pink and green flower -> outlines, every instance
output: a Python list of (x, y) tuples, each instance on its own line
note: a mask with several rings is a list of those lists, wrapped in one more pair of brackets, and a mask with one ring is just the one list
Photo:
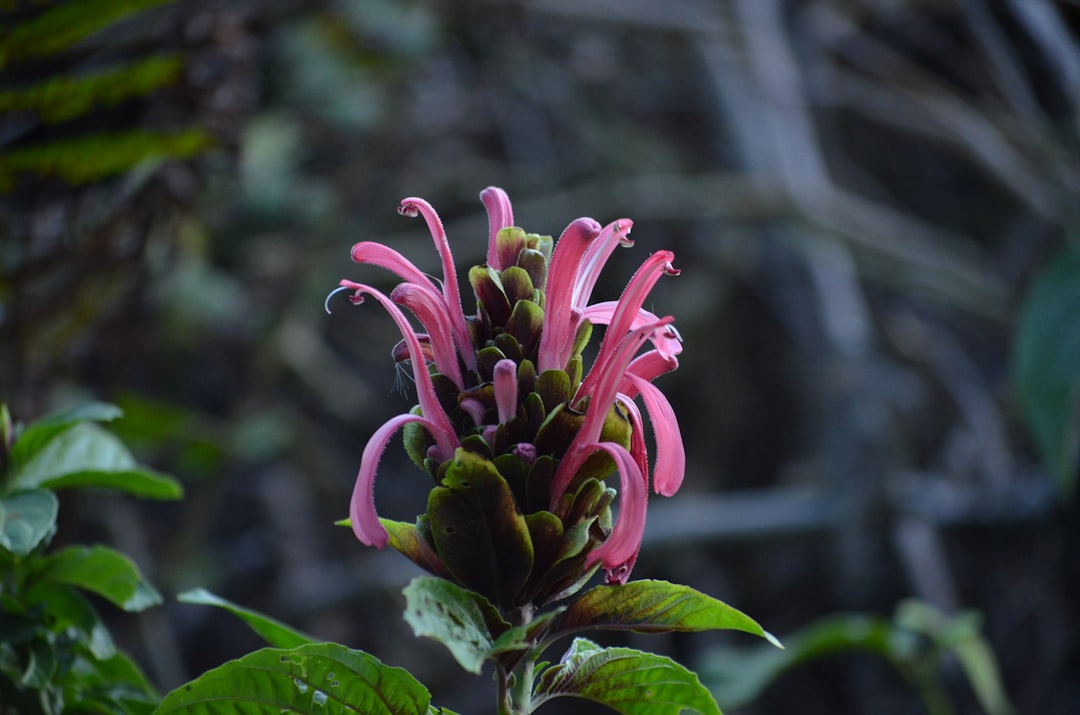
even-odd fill
[[(359, 541), (379, 548), (390, 544), (422, 567), (480, 593), (504, 609), (546, 603), (573, 593), (601, 566), (609, 582), (624, 583), (632, 570), (644, 533), (650, 469), (638, 396), (652, 425), (655, 444), (651, 486), (666, 497), (679, 490), (686, 460), (678, 424), (667, 397), (652, 383), (656, 377), (677, 367), (681, 341), (670, 316), (659, 317), (643, 308), (647, 296), (662, 275), (677, 275), (671, 251), (657, 251), (644, 260), (617, 301), (590, 302), (601, 270), (616, 248), (630, 246), (631, 221), (623, 218), (603, 226), (588, 217), (572, 221), (557, 241), (515, 228), (511, 203), (503, 190), (491, 186), (481, 193), (490, 227), (486, 264), (469, 269), (468, 279), (476, 299), (476, 314), (465, 316), (450, 245), (436, 211), (422, 198), (403, 199), (398, 212), (425, 219), (442, 263), (442, 279), (435, 281), (396, 251), (379, 243), (361, 242), (352, 247), (352, 260), (391, 270), (402, 282), (387, 295), (366, 284), (343, 279), (338, 290), (348, 292), (354, 305), (370, 296), (389, 312), (403, 336), (393, 355), (411, 367), (420, 403), (409, 412), (394, 416), (373, 434), (363, 452), (350, 507), (350, 523)], [(433, 480), (424, 513), (412, 524), (379, 518), (374, 503), (375, 474), (383, 452), (397, 431), (403, 430), (407, 453)], [(606, 326), (596, 354), (586, 371), (583, 355), (595, 325)], [(403, 309), (423, 327), (416, 331)], [(607, 482), (617, 475), (617, 488)]]

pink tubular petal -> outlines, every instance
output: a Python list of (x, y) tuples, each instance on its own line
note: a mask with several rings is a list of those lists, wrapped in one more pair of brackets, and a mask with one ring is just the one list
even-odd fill
[(484, 417), (486, 409), (483, 403), (478, 399), (474, 397), (467, 397), (460, 400), (459, 405), (472, 419), (475, 425), (479, 427), (484, 425)]
[(628, 366), (626, 372), (626, 379), (620, 385), (619, 391), (626, 394), (631, 400), (638, 395), (638, 390), (629, 379), (630, 374), (650, 382), (660, 375), (670, 372), (678, 368), (678, 359), (673, 356), (666, 356), (656, 349), (637, 356)]
[(598, 379), (610, 372), (609, 365), (623, 337), (632, 330), (634, 322), (639, 316), (645, 298), (661, 275), (677, 275), (678, 271), (671, 265), (673, 254), (669, 251), (658, 251), (650, 256), (638, 269), (627, 285), (614, 310), (596, 358), (582, 388), (583, 394), (589, 394)]
[(445, 310), (445, 304), (440, 296), (434, 289), (427, 286), (411, 283), (401, 283), (391, 292), (390, 299), (396, 303), (408, 308), (427, 329), (431, 350), (437, 370), (451, 379), (461, 390), (464, 386), (458, 356), (454, 345), (452, 320)]
[(374, 483), (378, 463), (391, 437), (404, 425), (411, 422), (419, 422), (434, 434), (434, 426), (426, 419), (418, 415), (402, 414), (393, 418), (376, 430), (366, 445), (361, 458), (361, 464), (354, 487), (349, 509), (351, 526), (357, 538), (364, 544), (381, 548), (388, 542), (389, 535), (379, 521), (374, 502)]
[(358, 263), (378, 266), (395, 274), (407, 282), (427, 286), (432, 285), (432, 280), (410, 261), (397, 251), (383, 244), (375, 242), (360, 242), (352, 246), (351, 255), (353, 261)]
[(676, 416), (666, 396), (657, 387), (630, 372), (627, 376), (641, 394), (652, 426), (656, 443), (656, 461), (653, 473), (653, 486), (657, 493), (668, 497), (677, 492), (684, 478), (686, 461), (684, 445)]
[(603, 442), (592, 446), (608, 453), (614, 461), (620, 476), (619, 511), (615, 524), (607, 540), (588, 555), (585, 566), (589, 568), (599, 562), (610, 572), (618, 569), (634, 559), (640, 547), (644, 531), (648, 495), (643, 474), (632, 456), (619, 443)]
[(644, 438), (644, 433), (642, 417), (640, 411), (631, 397), (621, 394), (617, 398), (618, 403), (628, 416), (631, 424), (631, 437), (630, 454), (635, 460), (643, 474), (647, 477), (648, 473), (648, 453)]
[(549, 369), (564, 369), (569, 355), (563, 354), (565, 345), (574, 338), (567, 335), (572, 301), (572, 291), (577, 279), (579, 264), (590, 242), (600, 234), (601, 226), (592, 218), (579, 218), (572, 222), (563, 232), (554, 248), (548, 271), (547, 285), (545, 291), (544, 318), (537, 367), (540, 372)]
[(517, 414), (518, 393), (517, 380), (517, 365), (512, 359), (503, 359), (498, 361), (494, 367), (493, 383), (499, 423), (505, 423)]
[(480, 197), (487, 211), (489, 222), (489, 243), (487, 257), (487, 265), (497, 270), (502, 270), (513, 263), (506, 263), (498, 254), (496, 237), (501, 229), (513, 226), (514, 221), (512, 207), (509, 197), (501, 188), (490, 186), (481, 192)]
[(390, 315), (398, 327), (407, 345), (422, 414), (430, 424), (430, 431), (445, 459), (450, 457), (459, 445), (456, 433), (436, 397), (432, 381), (423, 357), (423, 351), (418, 338), (404, 314), (386, 295), (367, 285), (342, 280), (339, 284), (355, 291), (351, 301), (355, 303), (362, 302), (364, 295), (372, 295)]
[[(583, 317), (595, 325), (609, 325), (611, 321), (618, 303), (614, 301), (603, 301), (588, 306), (583, 309)], [(668, 330), (660, 332), (653, 336), (654, 345), (664, 356), (674, 356), (682, 353), (681, 337), (672, 325)], [(644, 325), (657, 322), (658, 316), (641, 307), (631, 323), (630, 329), (634, 330)]]
[[(593, 383), (592, 393), (583, 392), (585, 382), (578, 390), (577, 399), (589, 396), (589, 402), (582, 424), (556, 469), (551, 488), (551, 502), (552, 508), (562, 496), (594, 444), (599, 440), (606, 416), (617, 395), (628, 365), (642, 345), (649, 340), (653, 332), (663, 328), (674, 319), (669, 316), (659, 320), (656, 324), (644, 326), (631, 332), (620, 341), (606, 370)], [(591, 372), (586, 381), (593, 376)]]
[(466, 326), (455, 266), (444, 227), (434, 208), (426, 200), (416, 197), (404, 198), (399, 207), (399, 214), (412, 217), (422, 215), (428, 227), (440, 256), (443, 272), (443, 293), (448, 312), (452, 319), (455, 338), (460, 352), (470, 369), (475, 369), (475, 350)]
[(584, 308), (588, 303), (601, 271), (617, 246), (630, 247), (634, 243), (628, 237), (633, 224), (632, 220), (623, 218), (604, 226), (598, 238), (590, 244), (582, 259), (578, 277), (573, 289), (572, 304), (578, 308)]

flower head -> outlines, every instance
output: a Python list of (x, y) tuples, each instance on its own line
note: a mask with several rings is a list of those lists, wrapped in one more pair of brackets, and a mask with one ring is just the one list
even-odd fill
[[(681, 341), (670, 316), (659, 317), (643, 308), (646, 297), (661, 275), (677, 275), (671, 251), (659, 251), (646, 258), (617, 301), (589, 303), (600, 272), (616, 247), (633, 245), (628, 236), (633, 222), (623, 218), (603, 226), (588, 217), (572, 221), (557, 241), (513, 227), (513, 210), (505, 191), (491, 186), (480, 193), (490, 221), (486, 264), (472, 267), (467, 276), (478, 303), (474, 315), (465, 316), (448, 239), (436, 211), (422, 198), (406, 198), (399, 209), (403, 215), (424, 217), (442, 262), (442, 282), (435, 282), (395, 250), (378, 243), (360, 242), (351, 249), (354, 261), (390, 270), (403, 280), (388, 296), (365, 284), (342, 280), (337, 291), (348, 291), (355, 305), (370, 296), (389, 312), (403, 336), (394, 358), (410, 361), (420, 404), (379, 427), (364, 449), (350, 507), (350, 522), (359, 541), (380, 548), (388, 543), (426, 569), (488, 596), (503, 609), (551, 601), (577, 590), (597, 568), (604, 567), (609, 582), (626, 582), (636, 558), (644, 530), (649, 480), (649, 463), (638, 396), (652, 424), (656, 446), (653, 487), (667, 497), (680, 487), (686, 462), (678, 424), (669, 402), (651, 380), (677, 367)], [(381, 455), (397, 430), (403, 430), (407, 452), (434, 480), (425, 512), (414, 525), (379, 518), (374, 505), (374, 479)], [(586, 372), (582, 355), (595, 325), (606, 326), (597, 354)], [(423, 328), (417, 332), (401, 308), (410, 311)], [(607, 482), (617, 474), (617, 489)]]

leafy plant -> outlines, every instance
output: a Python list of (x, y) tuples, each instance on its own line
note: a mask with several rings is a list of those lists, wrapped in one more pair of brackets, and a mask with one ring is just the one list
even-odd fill
[(161, 598), (128, 557), (104, 545), (75, 545), (52, 551), (47, 548), (56, 532), (59, 490), (75, 488), (107, 488), (144, 498), (179, 499), (183, 490), (174, 479), (138, 466), (126, 446), (100, 425), (121, 415), (119, 409), (109, 404), (93, 403), (47, 417), (22, 429), (13, 426), (6, 406), (0, 408), (0, 666), (0, 713), (150, 713), (160, 696), (131, 659), (117, 648), (86, 593), (90, 593), (126, 611), (136, 612), (160, 603)]
[(958, 661), (981, 707), (990, 715), (1008, 715), (1013, 709), (1003, 689), (996, 659), (989, 645), (981, 633), (981, 618), (976, 612), (966, 611), (949, 616), (923, 601), (905, 600), (898, 605), (893, 619), (855, 613), (833, 615), (822, 619), (785, 638), (786, 649), (782, 651), (762, 647), (716, 649), (704, 658), (701, 665), (702, 679), (718, 698), (736, 707), (746, 705), (757, 698), (784, 673), (808, 662), (842, 653), (856, 652), (877, 655), (894, 667), (919, 694), (929, 715), (950, 715), (955, 712), (942, 682), (942, 662), (948, 656)]

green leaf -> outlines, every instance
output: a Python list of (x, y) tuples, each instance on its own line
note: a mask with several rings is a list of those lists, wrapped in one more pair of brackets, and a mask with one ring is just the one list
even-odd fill
[(203, 129), (187, 129), (171, 132), (129, 131), (89, 135), (54, 140), (50, 142), (16, 148), (0, 155), (0, 191), (8, 191), (13, 185), (17, 174), (25, 172), (47, 177), (54, 177), (73, 185), (85, 184), (128, 171), (145, 162), (158, 162), (170, 159), (188, 159), (210, 148), (213, 143), (211, 136)]
[(32, 576), (35, 583), (48, 584), (61, 583), (76, 586), (95, 593), (127, 611), (140, 611), (150, 606), (161, 603), (161, 597), (153, 587), (145, 581), (135, 564), (124, 555), (110, 548), (98, 545), (92, 547), (72, 546), (35, 563)]
[(562, 633), (586, 630), (629, 630), (642, 633), (693, 632), (723, 629), (732, 629), (760, 636), (779, 648), (784, 648), (773, 635), (763, 630), (759, 624), (747, 615), (723, 602), (688, 587), (657, 580), (639, 580), (620, 585), (606, 585), (593, 588), (576, 599), (553, 625), (551, 633)]
[(66, 428), (36, 450), (31, 458), (17, 466), (12, 476), (11, 484), (14, 489), (89, 487), (105, 487), (117, 489), (137, 496), (160, 499), (176, 499), (182, 497), (183, 491), (179, 483), (169, 477), (138, 468), (129, 450), (117, 437), (98, 425), (86, 422)]
[(317, 713), (331, 715), (342, 713), (359, 713), (365, 715), (429, 715), (430, 693), (405, 670), (385, 665), (371, 655), (335, 644), (308, 644), (294, 649), (264, 649), (225, 664), (168, 694), (160, 706), (154, 711), (156, 715), (217, 715), (228, 713), (279, 715), (283, 713)]
[(473, 673), (479, 673), (485, 660), (492, 655), (495, 640), (510, 628), (510, 624), (503, 620), (493, 605), (482, 596), (443, 579), (417, 576), (403, 592), (406, 598), (405, 619), (417, 636), (426, 636), (445, 644), (462, 668)]
[(4, 516), (0, 531), (0, 546), (19, 556), (26, 556), (44, 540), (53, 530), (58, 512), (58, 501), (53, 493), (43, 490), (15, 492), (0, 499)]
[(722, 715), (719, 707), (694, 673), (668, 658), (628, 648), (603, 648), (585, 639), (577, 638), (560, 662), (544, 670), (537, 681), (535, 707), (559, 695), (577, 697), (597, 702), (625, 715), (679, 715), (687, 710), (704, 715)]
[(725, 707), (742, 707), (754, 700), (780, 675), (799, 664), (838, 653), (853, 651), (873, 653), (884, 657), (892, 663), (897, 664), (895, 651), (903, 647), (901, 639), (897, 639), (890, 623), (884, 619), (856, 614), (841, 614), (819, 620), (796, 633), (785, 636), (785, 651), (762, 645), (749, 648), (717, 648), (700, 663), (702, 680)]
[(69, 473), (45, 480), (39, 485), (45, 488), (57, 490), (72, 488), (102, 488), (116, 490), (138, 497), (166, 501), (177, 500), (183, 498), (184, 490), (181, 484), (173, 478), (163, 474), (143, 469), (110, 472), (100, 471), (88, 471)]
[(1072, 244), (1041, 271), (1023, 305), (1016, 333), (1013, 378), (1024, 420), (1045, 462), (1065, 494), (1070, 494), (1075, 487), (1080, 469), (1080, 245)]
[(235, 604), (202, 588), (197, 588), (178, 594), (177, 600), (184, 603), (214, 606), (225, 609), (242, 620), (271, 646), (279, 648), (292, 648), (314, 642), (312, 638), (273, 618)]
[(435, 547), (439, 557), (460, 583), (494, 601), (502, 608), (512, 608), (514, 597), (525, 583), (532, 567), (534, 555), (529, 532), (524, 518), (518, 510), (510, 487), (491, 462), (475, 454), (459, 449), (449, 464), (441, 484), (429, 492), (427, 513)]
[(28, 649), (28, 658), (26, 668), (21, 678), (22, 684), (34, 689), (41, 689), (50, 683), (54, 676), (58, 667), (57, 654), (51, 642), (42, 637), (30, 641)]
[(179, 57), (158, 56), (118, 64), (103, 70), (91, 71), (72, 76), (55, 75), (43, 82), (15, 89), (0, 90), (0, 113), (19, 111), (32, 111), (47, 123), (63, 122), (89, 113), (95, 106), (106, 107), (114, 106), (130, 98), (146, 94), (161, 86), (172, 83), (180, 78), (183, 67)]
[(105, 422), (113, 420), (121, 416), (123, 412), (117, 407), (108, 403), (90, 402), (61, 412), (55, 413), (35, 422), (22, 430), (12, 448), (11, 455), (12, 464), (16, 466), (24, 464), (59, 433), (80, 422), (87, 421), (98, 421)]
[(175, 0), (82, 0), (77, 3), (65, 3), (49, 8), (29, 19), (14, 26), (0, 40), (0, 68), (4, 67), (8, 62), (57, 53), (116, 22), (153, 6), (170, 3)]

